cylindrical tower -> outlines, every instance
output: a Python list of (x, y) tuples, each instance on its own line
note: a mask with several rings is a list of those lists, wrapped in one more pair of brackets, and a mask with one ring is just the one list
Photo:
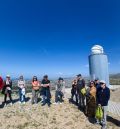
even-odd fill
[(104, 54), (104, 51), (102, 46), (96, 45), (92, 47), (91, 52), (92, 52), (90, 56), (89, 57), (89, 68), (91, 81), (92, 80), (96, 79), (94, 78), (99, 78), (99, 80), (105, 80), (108, 87), (109, 87), (109, 79), (108, 64), (108, 59), (106, 54)]

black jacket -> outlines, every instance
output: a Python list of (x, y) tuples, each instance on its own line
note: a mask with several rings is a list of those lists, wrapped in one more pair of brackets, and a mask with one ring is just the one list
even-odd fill
[(101, 87), (97, 89), (97, 104), (101, 104), (101, 106), (107, 106), (108, 104), (108, 102), (110, 98), (110, 89), (107, 87), (104, 88), (106, 89), (102, 89)]
[(78, 92), (83, 88), (85, 87), (85, 80), (83, 79), (79, 80), (77, 82), (77, 88)]

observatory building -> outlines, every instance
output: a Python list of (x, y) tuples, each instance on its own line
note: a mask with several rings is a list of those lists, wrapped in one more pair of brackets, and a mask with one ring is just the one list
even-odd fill
[(89, 57), (89, 65), (90, 79), (93, 80), (96, 78), (99, 78), (99, 80), (105, 80), (108, 87), (109, 87), (109, 79), (108, 64), (108, 60), (107, 56), (104, 52), (104, 51), (103, 47), (99, 45), (96, 45), (92, 47), (91, 50), (91, 55)]

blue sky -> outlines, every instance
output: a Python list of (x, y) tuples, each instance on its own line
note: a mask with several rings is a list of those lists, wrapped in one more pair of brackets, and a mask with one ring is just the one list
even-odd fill
[(110, 73), (116, 73), (120, 72), (120, 14), (120, 0), (83, 0), (85, 1), (77, 0), (38, 0), (1, 0), (0, 3), (0, 61), (0, 74), (4, 75), (9, 74), (15, 77), (21, 74), (26, 75), (24, 76), (29, 77), (33, 75), (37, 75), (41, 76), (47, 74), (52, 77), (61, 76), (73, 76), (80, 72), (84, 75), (89, 75), (88, 62), (88, 56), (90, 52), (91, 47), (95, 44), (99, 44), (104, 47), (105, 51), (108, 55), (110, 64), (109, 65), (109, 69)]

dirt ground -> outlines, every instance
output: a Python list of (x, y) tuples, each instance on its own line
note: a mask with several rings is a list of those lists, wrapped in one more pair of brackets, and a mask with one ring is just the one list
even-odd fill
[(111, 90), (111, 95), (110, 100), (115, 102), (119, 102), (120, 104), (120, 88), (116, 88), (118, 89)]
[[(66, 98), (65, 101), (62, 105), (54, 105), (52, 104), (50, 108), (47, 105), (43, 107), (42, 108), (41, 103), (39, 103), (36, 105), (31, 105), (29, 98), (30, 97), (31, 99), (31, 94), (27, 95), (28, 98), (28, 102), (24, 105), (19, 104), (17, 100), (13, 106), (9, 106), (0, 109), (0, 129), (101, 129), (101, 126), (99, 125), (94, 125), (91, 120), (86, 117), (80, 110), (78, 110), (77, 106), (74, 105), (69, 103), (69, 102)], [(119, 118), (109, 114), (108, 121), (108, 129), (120, 129), (120, 123)], [(52, 99), (52, 102), (54, 102), (54, 96)]]

